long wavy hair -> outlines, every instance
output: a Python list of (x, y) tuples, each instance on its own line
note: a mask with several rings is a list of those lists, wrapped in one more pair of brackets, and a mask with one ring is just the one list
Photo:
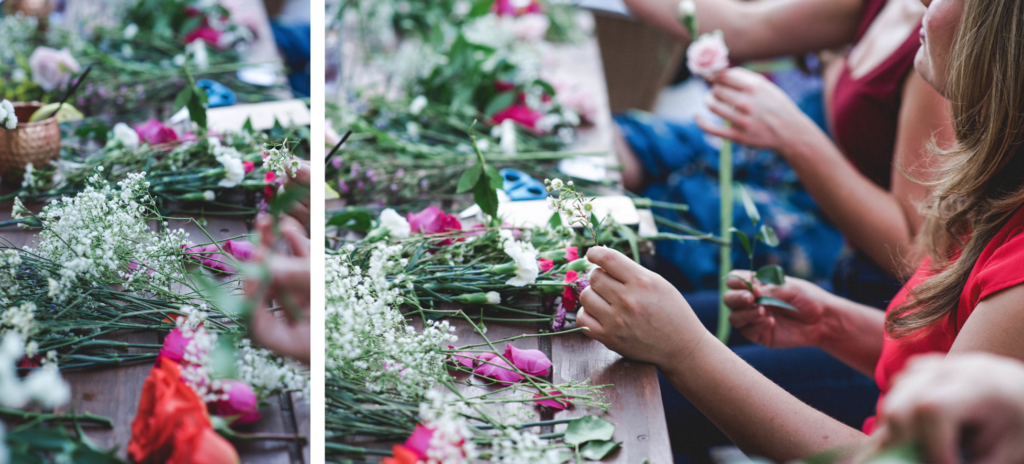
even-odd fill
[(931, 257), (933, 275), (911, 291), (907, 302), (891, 311), (886, 318), (886, 331), (894, 338), (904, 337), (929, 327), (956, 310), (969, 275), (983, 250), (1007, 221), (1024, 203), (1024, 0), (965, 0), (964, 11), (950, 58), (947, 96), (950, 100), (956, 145), (950, 150), (932, 149), (945, 160), (934, 180), (926, 183), (932, 187), (933, 196), (925, 208), (926, 219), (920, 235), (920, 250)]

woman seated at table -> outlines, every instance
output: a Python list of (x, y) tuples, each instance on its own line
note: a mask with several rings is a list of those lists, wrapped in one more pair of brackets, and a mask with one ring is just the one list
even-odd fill
[[(732, 278), (726, 299), (733, 312), (730, 322), (749, 338), (772, 347), (817, 346), (864, 373), (873, 373), (884, 396), (911, 356), (931, 352), (958, 354), (981, 351), (1022, 359), (1024, 354), (1019, 334), (1024, 331), (1024, 183), (1024, 36), (1024, 3), (1017, 0), (924, 0), (927, 10), (915, 66), (922, 78), (951, 101), (956, 146), (944, 154), (919, 241), (923, 263), (890, 305), (887, 313), (831, 295), (812, 284), (794, 279), (779, 287), (757, 286), (754, 291), (788, 301), (797, 312), (756, 305), (743, 283)], [(863, 445), (876, 424), (871, 417), (860, 432), (804, 404), (759, 373), (717, 340), (702, 326), (683, 297), (667, 281), (611, 249), (592, 248), (587, 257), (601, 268), (590, 275), (590, 285), (582, 294), (578, 324), (588, 328), (587, 334), (627, 357), (656, 364), (671, 383), (747, 453), (783, 461), (843, 447)]]
[[(834, 141), (777, 86), (754, 72), (735, 68), (711, 81), (713, 87), (707, 102), (710, 110), (731, 123), (729, 129), (697, 117), (697, 124), (682, 125), (626, 115), (618, 116), (617, 150), (625, 167), (623, 178), (626, 188), (686, 203), (716, 203), (709, 218), (691, 217), (702, 227), (717, 231), (717, 192), (709, 196), (708, 188), (718, 189), (714, 178), (706, 185), (685, 185), (688, 179), (700, 184), (699, 153), (710, 151), (709, 169), (717, 170), (717, 151), (704, 141), (704, 133), (724, 137), (745, 145), (771, 150), (781, 156), (794, 171), (813, 203), (767, 184), (754, 199), (770, 210), (819, 209), (835, 225), (855, 251), (842, 255), (833, 278), (836, 293), (869, 305), (884, 306), (899, 291), (899, 277), (907, 277), (918, 265), (910, 259), (911, 244), (923, 220), (915, 205), (927, 198), (927, 187), (909, 180), (900, 170), (922, 177), (930, 164), (926, 143), (938, 132), (938, 141), (951, 140), (947, 103), (912, 70), (923, 10), (918, 0), (800, 0), (780, 1), (694, 0), (701, 32), (722, 30), (732, 62), (817, 52), (853, 44), (848, 55), (831, 61), (823, 73), (825, 118)], [(633, 14), (671, 35), (688, 40), (688, 33), (675, 17), (680, 0), (624, 0)], [(800, 237), (788, 242), (785, 232), (790, 224), (774, 224), (784, 244), (778, 250), (801, 248), (803, 256), (818, 253), (813, 237)], [(682, 249), (699, 244), (665, 244), (667, 254), (681, 254), (662, 270), (663, 276), (695, 266)], [(771, 182), (745, 178), (743, 171), (758, 168), (740, 164), (737, 176), (757, 187)], [(768, 222), (783, 222), (782, 218), (768, 214)]]

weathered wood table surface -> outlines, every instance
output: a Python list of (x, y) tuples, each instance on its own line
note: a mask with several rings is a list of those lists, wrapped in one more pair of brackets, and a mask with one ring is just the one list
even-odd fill
[[(656, 368), (652, 365), (627, 360), (580, 333), (517, 340), (514, 344), (520, 349), (540, 349), (554, 364), (550, 379), (554, 384), (589, 379), (592, 385), (612, 385), (603, 391), (610, 406), (608, 412), (575, 406), (567, 410), (553, 413), (536, 408), (536, 420), (567, 419), (593, 414), (600, 415), (617, 426), (612, 440), (623, 442), (621, 448), (604, 462), (639, 464), (643, 462), (665, 464), (673, 462)], [(608, 150), (608, 158), (595, 158), (594, 162), (613, 168), (616, 159), (612, 147), (612, 123), (598, 44), (594, 37), (581, 44), (552, 46), (545, 58), (546, 71), (557, 72), (588, 92), (598, 109), (597, 119), (594, 124), (578, 131), (578, 143), (571, 148), (578, 151)], [(498, 340), (523, 334), (551, 330), (548, 324), (487, 322), (487, 335), (490, 340)], [(457, 328), (458, 346), (483, 342), (465, 321), (449, 319)], [(458, 379), (471, 381), (471, 385), (459, 387), (465, 389), (494, 389), (480, 379), (464, 374)], [(565, 424), (532, 429), (541, 433), (563, 432)], [(369, 70), (370, 76), (348, 75), (348, 82), (369, 82), (375, 71)], [(342, 46), (342, 61), (352, 65), (352, 57), (343, 55), (354, 52), (355, 47)], [(345, 206), (341, 200), (330, 200), (325, 211), (339, 210)], [(389, 444), (370, 444), (360, 441), (359, 446), (388, 449)], [(619, 172), (608, 168), (607, 179), (619, 180)], [(641, 232), (654, 225), (641, 223)], [(652, 221), (648, 211), (640, 217)]]
[[(126, 448), (131, 437), (131, 423), (136, 413), (144, 384), (153, 363), (146, 362), (87, 371), (73, 371), (63, 373), (72, 390), (72, 400), (65, 409), (81, 413), (88, 412), (113, 419), (113, 427), (85, 427), (89, 437), (104, 448), (120, 447), (118, 455), (127, 460)], [(243, 463), (280, 464), (309, 462), (310, 407), (307, 401), (299, 399), (296, 394), (282, 394), (269, 398), (269, 406), (260, 408), (263, 417), (255, 423), (241, 427), (239, 431), (245, 433), (262, 433), (285, 434), (304, 437), (308, 441), (251, 441), (234, 443)], [(251, 233), (251, 221), (246, 219), (230, 219), (208, 216), (204, 228), (215, 239), (222, 240)], [(140, 332), (118, 331), (110, 339), (141, 344), (163, 344), (163, 337), (154, 332)], [(36, 234), (31, 230), (12, 227), (0, 228), (0, 235), (18, 247), (31, 246)], [(205, 236), (193, 222), (170, 224), (171, 228), (184, 228), (195, 240)], [(0, 207), (0, 222), (10, 220), (12, 202), (1, 202)], [(29, 208), (38, 213), (41, 203), (25, 203)], [(0, 189), (0, 195), (10, 193), (5, 189)], [(128, 352), (143, 352), (133, 348)]]

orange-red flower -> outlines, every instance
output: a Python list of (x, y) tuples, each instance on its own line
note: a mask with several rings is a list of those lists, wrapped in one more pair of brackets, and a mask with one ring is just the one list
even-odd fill
[(395, 444), (392, 449), (393, 457), (387, 457), (382, 460), (381, 464), (416, 464), (419, 462), (419, 458), (416, 452), (407, 448), (402, 445)]
[(239, 458), (234, 448), (214, 431), (209, 418), (206, 404), (181, 378), (180, 366), (175, 362), (166, 358), (160, 360), (152, 370), (144, 385), (137, 414), (132, 423), (132, 435), (128, 451), (133, 460), (138, 463), (181, 464), (218, 464), (239, 463)]

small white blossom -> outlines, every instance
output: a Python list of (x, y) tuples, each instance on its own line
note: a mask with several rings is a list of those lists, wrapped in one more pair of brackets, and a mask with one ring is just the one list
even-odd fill
[(140, 138), (137, 132), (126, 124), (122, 122), (118, 122), (112, 129), (114, 138), (116, 141), (120, 142), (122, 146), (130, 150), (134, 150), (138, 148), (140, 144)]
[(379, 218), (380, 223), (379, 227), (383, 228), (389, 231), (390, 237), (397, 239), (407, 238), (410, 234), (410, 225), (408, 221), (391, 208), (383, 210)]
[(421, 94), (413, 99), (410, 105), (410, 110), (411, 114), (415, 115), (419, 115), (422, 111), (428, 105), (428, 101), (426, 97)]

